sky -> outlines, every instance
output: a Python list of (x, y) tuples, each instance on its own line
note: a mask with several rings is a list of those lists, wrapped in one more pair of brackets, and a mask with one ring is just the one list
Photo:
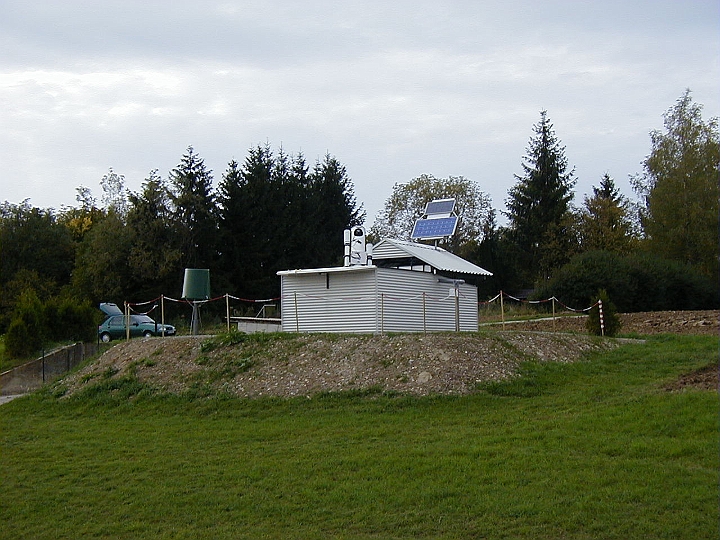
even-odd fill
[(628, 177), (642, 172), (642, 162), (651, 150), (650, 131), (663, 129), (663, 115), (689, 87), (706, 120), (720, 115), (720, 2), (716, 0), (526, 0), (260, 1), (0, 0), (0, 200), (46, 208), (76, 207), (76, 187), (86, 186), (101, 200), (100, 180), (111, 169), (124, 177), (127, 188), (136, 193), (154, 168), (165, 179), (191, 145), (212, 171), (217, 187), (230, 160), (244, 161), (251, 147), (267, 144), (294, 156), (301, 152), (310, 166), (329, 153), (345, 165), (370, 227), (396, 185), (428, 173), (439, 178), (461, 175), (477, 183), (501, 214), (509, 190), (522, 172), (523, 156), (544, 109), (575, 173), (575, 205), (579, 205), (606, 172), (627, 197), (634, 198)]

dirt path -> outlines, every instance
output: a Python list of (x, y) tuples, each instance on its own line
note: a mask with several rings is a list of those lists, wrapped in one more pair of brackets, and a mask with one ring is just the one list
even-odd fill
[(26, 394), (19, 394), (15, 395), (12, 395), (0, 396), (0, 405), (2, 405), (11, 401), (15, 399), (16, 398), (21, 397)]

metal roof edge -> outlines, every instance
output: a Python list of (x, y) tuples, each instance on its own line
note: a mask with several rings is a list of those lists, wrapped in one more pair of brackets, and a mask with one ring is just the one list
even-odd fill
[(312, 274), (331, 273), (349, 272), (368, 271), (378, 268), (375, 266), (365, 266), (357, 265), (355, 266), (350, 266), (332, 267), (308, 269), (298, 269), (277, 271), (276, 274), (280, 276), (293, 275)]
[[(387, 238), (380, 241), (376, 247), (384, 243), (392, 245), (411, 256), (416, 257), (424, 262), (440, 271), (453, 272), (472, 275), (481, 275), (490, 276), (494, 274), (438, 246)], [(375, 260), (382, 260), (375, 251)], [(456, 264), (448, 265), (449, 260)], [(427, 254), (425, 259), (422, 254)]]

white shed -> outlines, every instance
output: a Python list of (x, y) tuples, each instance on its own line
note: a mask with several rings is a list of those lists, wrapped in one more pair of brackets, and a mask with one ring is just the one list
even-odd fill
[(477, 287), (464, 281), (471, 276), (488, 276), (489, 272), (440, 248), (416, 243), (385, 239), (373, 249), (372, 264), (351, 266), (280, 271), (282, 302), (282, 330), (293, 332), (338, 332), (383, 334), (389, 332), (476, 331), (478, 327)]

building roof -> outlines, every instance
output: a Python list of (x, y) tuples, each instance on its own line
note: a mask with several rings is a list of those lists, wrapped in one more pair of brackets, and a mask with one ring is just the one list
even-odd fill
[(382, 239), (373, 249), (373, 262), (378, 263), (384, 260), (394, 260), (412, 258), (422, 262), (440, 271), (452, 273), (490, 276), (492, 273), (472, 263), (441, 248), (430, 245), (391, 239)]
[(316, 274), (335, 273), (361, 272), (375, 269), (375, 266), (364, 266), (358, 265), (356, 266), (349, 266), (331, 267), (307, 269), (281, 270), (276, 274), (282, 276), (287, 275)]

